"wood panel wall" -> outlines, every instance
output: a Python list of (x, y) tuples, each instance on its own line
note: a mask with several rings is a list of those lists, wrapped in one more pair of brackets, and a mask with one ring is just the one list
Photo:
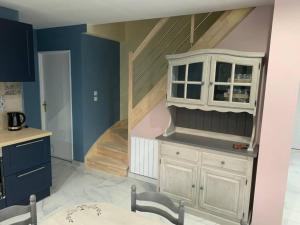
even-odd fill
[(175, 108), (175, 125), (181, 127), (209, 131), (237, 135), (249, 137), (251, 136), (253, 121), (253, 116), (247, 113), (236, 113), (228, 112), (224, 113), (215, 111), (204, 111), (196, 109), (197, 110), (193, 110), (182, 108)]

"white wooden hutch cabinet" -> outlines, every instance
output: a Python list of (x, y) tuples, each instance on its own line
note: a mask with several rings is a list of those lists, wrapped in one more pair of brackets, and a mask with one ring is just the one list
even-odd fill
[(208, 49), (167, 56), (169, 64), (167, 98), (167, 106), (171, 115), (169, 126), (163, 135), (157, 138), (159, 142), (159, 158), (160, 164), (159, 191), (168, 195), (176, 201), (183, 200), (189, 211), (215, 221), (221, 224), (249, 224), (251, 212), (251, 195), (254, 163), (257, 156), (258, 145), (256, 135), (256, 114), (257, 110), (256, 103), (258, 97), (262, 60), (265, 53), (244, 52), (216, 49)]

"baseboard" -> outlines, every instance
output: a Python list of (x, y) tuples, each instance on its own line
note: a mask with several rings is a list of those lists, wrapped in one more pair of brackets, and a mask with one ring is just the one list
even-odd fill
[(158, 183), (157, 179), (152, 179), (154, 178), (147, 177), (140, 175), (129, 172), (128, 175), (128, 177), (133, 178), (137, 180), (138, 180), (152, 184), (157, 185), (157, 181)]

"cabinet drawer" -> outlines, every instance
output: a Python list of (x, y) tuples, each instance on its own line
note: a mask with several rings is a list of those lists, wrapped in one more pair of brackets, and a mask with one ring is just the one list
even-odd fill
[(203, 153), (202, 162), (203, 166), (209, 166), (231, 170), (236, 172), (240, 172), (244, 174), (247, 172), (247, 166), (248, 168), (247, 160), (220, 155), (207, 153)]
[(173, 157), (179, 159), (183, 159), (185, 160), (197, 162), (198, 160), (198, 151), (179, 145), (167, 144), (164, 143), (160, 145), (160, 150), (162, 155), (165, 155)]
[(25, 170), (44, 163), (50, 162), (50, 137), (35, 139), (30, 141), (17, 144), (9, 146), (3, 147), (2, 152), (3, 150), (3, 168), (4, 176), (6, 176)]
[(6, 188), (6, 197), (7, 205), (17, 204), (26, 200), (28, 201), (30, 194), (36, 194), (48, 188), (52, 185), (51, 170), (51, 163), (46, 163), (48, 164), (43, 164), (25, 171), (6, 177), (5, 176)]

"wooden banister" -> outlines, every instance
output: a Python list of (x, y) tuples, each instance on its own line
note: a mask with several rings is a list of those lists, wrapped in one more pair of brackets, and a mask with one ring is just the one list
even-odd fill
[(168, 18), (162, 18), (153, 28), (142, 42), (134, 52), (132, 58), (133, 62), (148, 44), (149, 44), (153, 37), (155, 37), (155, 36), (165, 24), (168, 20)]
[(131, 125), (133, 129), (153, 108), (155, 106), (164, 99), (165, 99), (166, 95), (167, 75), (165, 74), (153, 88), (149, 91), (147, 95), (143, 97), (141, 101), (132, 109), (131, 113)]

